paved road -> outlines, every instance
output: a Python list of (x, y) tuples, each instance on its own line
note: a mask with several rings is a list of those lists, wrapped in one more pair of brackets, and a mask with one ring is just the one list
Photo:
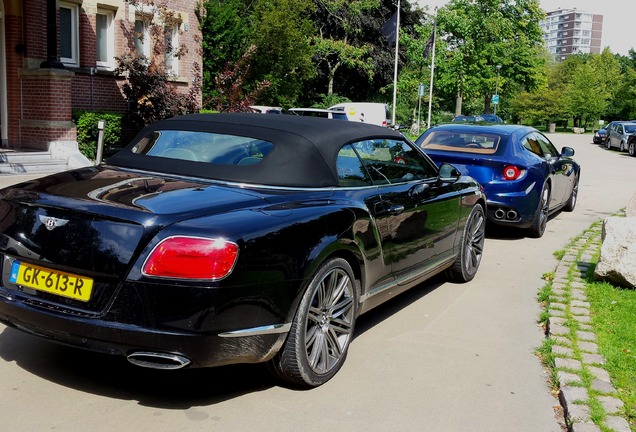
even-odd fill
[[(481, 270), (473, 282), (461, 285), (445, 283), (442, 279), (429, 282), (360, 318), (347, 362), (335, 378), (322, 387), (307, 392), (276, 386), (260, 366), (237, 366), (206, 370), (161, 372), (130, 367), (124, 360), (54, 345), (0, 325), (0, 431), (203, 431), (383, 431), (560, 432), (552, 409), (559, 403), (549, 392), (544, 371), (533, 352), (544, 338), (536, 323), (540, 310), (536, 300), (543, 273), (554, 270), (557, 263), (552, 254), (595, 222), (624, 207), (636, 190), (636, 159), (592, 145), (590, 136), (552, 135), (556, 146), (572, 145), (583, 167), (578, 206), (573, 213), (560, 213), (550, 221), (545, 237), (536, 240), (513, 234), (489, 234)], [(2, 183), (16, 178), (0, 178)]]

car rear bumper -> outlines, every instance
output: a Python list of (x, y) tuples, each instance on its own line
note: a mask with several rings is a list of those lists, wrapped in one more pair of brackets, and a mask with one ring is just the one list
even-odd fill
[[(238, 328), (226, 331), (198, 331), (182, 329), (158, 329), (95, 318), (48, 311), (15, 300), (0, 291), (0, 321), (4, 324), (58, 343), (98, 352), (125, 356), (133, 363), (143, 366), (164, 369), (174, 369), (182, 367), (203, 367), (218, 366), (237, 363), (256, 363), (265, 361), (273, 357), (282, 345), (289, 329), (289, 324), (282, 324), (249, 328)], [(132, 360), (141, 357), (147, 360), (147, 364), (141, 364)]]
[(521, 191), (512, 191), (498, 192), (491, 190), (486, 190), (486, 194), (488, 198), (487, 203), (488, 212), (487, 213), (488, 220), (499, 225), (513, 225), (522, 228), (527, 228), (531, 226), (538, 203), (538, 195), (535, 190), (536, 185), (534, 182)]

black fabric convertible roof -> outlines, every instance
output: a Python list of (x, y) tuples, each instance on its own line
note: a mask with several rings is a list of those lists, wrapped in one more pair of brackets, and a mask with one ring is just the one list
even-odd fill
[[(323, 187), (336, 186), (338, 182), (336, 157), (342, 145), (367, 139), (382, 138), (404, 140), (402, 134), (391, 129), (362, 123), (302, 116), (237, 113), (220, 114), (197, 114), (175, 117), (157, 122), (143, 129), (127, 147), (107, 160), (108, 164), (122, 167), (226, 181), (279, 186), (302, 187)], [(259, 164), (242, 166), (214, 164), (157, 157), (134, 153), (131, 149), (142, 138), (154, 132), (164, 130), (209, 132), (256, 138), (274, 143), (274, 149)]]

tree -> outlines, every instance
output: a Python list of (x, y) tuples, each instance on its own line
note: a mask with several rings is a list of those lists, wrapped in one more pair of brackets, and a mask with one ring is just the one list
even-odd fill
[(247, 50), (243, 56), (235, 63), (229, 63), (215, 78), (214, 84), (216, 91), (216, 95), (212, 100), (212, 105), (217, 111), (232, 112), (251, 112), (250, 105), (254, 105), (256, 101), (270, 84), (268, 81), (262, 81), (250, 86), (246, 84), (248, 78), (250, 74), (250, 69), (252, 62), (252, 58), (257, 48), (252, 44)]
[(203, 64), (202, 69), (203, 105), (206, 106), (217, 94), (214, 87), (214, 83), (217, 76), (229, 64), (237, 62), (245, 53), (249, 45), (249, 38), (253, 32), (251, 11), (245, 0), (206, 0), (197, 7), (196, 13), (202, 33), (202, 50)]
[(315, 27), (309, 17), (314, 11), (314, 3), (296, 0), (259, 0), (255, 2), (254, 21), (254, 30), (250, 40), (257, 48), (255, 53), (252, 77), (258, 81), (267, 80), (270, 84), (262, 97), (266, 104), (289, 106), (294, 104), (303, 90), (303, 85), (317, 74), (313, 62), (314, 48), (311, 44), (311, 39), (315, 33)]
[(362, 19), (365, 13), (379, 8), (380, 4), (379, 0), (315, 0), (317, 8), (315, 19), (318, 33), (313, 42), (315, 47), (317, 64), (327, 67), (327, 96), (332, 95), (336, 73), (341, 67), (346, 67), (360, 71), (369, 78), (373, 76), (373, 65), (369, 55), (370, 47), (365, 44), (355, 44), (351, 41), (362, 32)]
[(499, 89), (504, 90), (509, 81), (521, 84), (528, 90), (536, 89), (541, 81), (541, 75), (544, 65), (542, 33), (538, 23), (545, 16), (537, 0), (481, 0), (477, 2), (469, 0), (453, 0), (438, 12), (439, 27), (450, 48), (445, 50), (440, 61), (440, 74), (446, 75), (442, 82), (449, 86), (453, 82), (456, 96), (456, 115), (461, 114), (462, 99), (479, 97), (483, 99), (485, 112), (489, 112), (491, 95), (494, 94), (497, 78), (497, 65), (501, 66), (499, 80)]
[(581, 54), (571, 55), (562, 62), (558, 63), (550, 79), (552, 87), (558, 87), (562, 92), (570, 114), (576, 126), (584, 126), (604, 116), (611, 107), (611, 102), (620, 86), (621, 80), (621, 70), (620, 63), (607, 49), (601, 54)]

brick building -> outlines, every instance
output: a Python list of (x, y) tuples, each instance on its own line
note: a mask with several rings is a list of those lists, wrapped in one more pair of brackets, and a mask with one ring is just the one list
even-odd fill
[(540, 24), (544, 34), (544, 40), (547, 48), (557, 61), (565, 60), (570, 54), (585, 53), (591, 53), (600, 54), (603, 23), (603, 15), (589, 13), (574, 9), (557, 9), (559, 10), (547, 12), (546, 17)]
[[(0, 0), (0, 128), (1, 148), (7, 150), (47, 150), (54, 148), (63, 153), (77, 148), (76, 130), (72, 121), (72, 109), (126, 112), (128, 107), (121, 90), (126, 78), (113, 73), (116, 66), (115, 57), (134, 51), (149, 55), (151, 49), (146, 18), (156, 12), (148, 6), (135, 6), (124, 0)], [(162, 3), (179, 18), (172, 28), (166, 28), (166, 39), (174, 46), (184, 45), (188, 51), (178, 58), (169, 54), (165, 55), (165, 66), (171, 73), (173, 84), (181, 91), (188, 91), (194, 77), (193, 64), (201, 64), (199, 26), (194, 12), (197, 0), (169, 0)], [(146, 35), (142, 38), (133, 37), (131, 42), (130, 35)]]

